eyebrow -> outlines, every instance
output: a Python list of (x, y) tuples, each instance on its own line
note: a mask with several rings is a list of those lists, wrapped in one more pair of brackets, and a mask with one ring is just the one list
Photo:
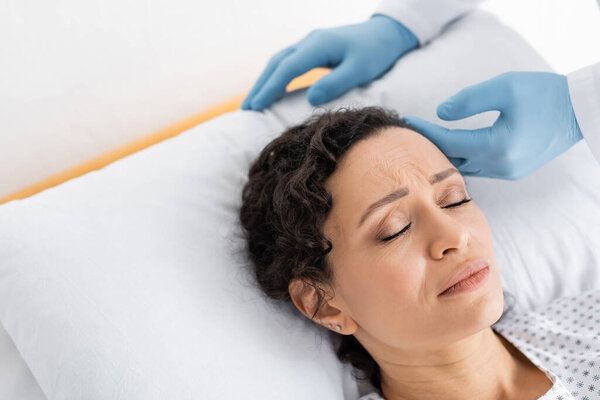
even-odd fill
[[(368, 207), (366, 211), (361, 218), (357, 227), (357, 229), (361, 227), (365, 220), (377, 209), (394, 201), (410, 193), (407, 187), (403, 187), (399, 189), (390, 193), (379, 200), (375, 202)], [(431, 176), (429, 180), (430, 185), (435, 184), (454, 174), (459, 174), (458, 170), (454, 168), (449, 168), (445, 170)]]

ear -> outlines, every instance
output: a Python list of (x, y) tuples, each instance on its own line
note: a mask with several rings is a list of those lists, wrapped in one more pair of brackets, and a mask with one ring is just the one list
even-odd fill
[(300, 312), (310, 319), (314, 313), (317, 306), (317, 293), (315, 288), (299, 278), (293, 278), (288, 285), (288, 290), (293, 303)]
[[(317, 289), (312, 285), (299, 278), (294, 278), (289, 283), (288, 288), (292, 301), (298, 310), (309, 319), (311, 319), (316, 309), (318, 302)], [(326, 302), (321, 305), (315, 317), (314, 321), (322, 325), (339, 333), (349, 334), (349, 329), (356, 330), (356, 325), (352, 319), (345, 317), (344, 312), (335, 305), (330, 302)], [(336, 325), (340, 325), (343, 330), (339, 331), (334, 329)]]

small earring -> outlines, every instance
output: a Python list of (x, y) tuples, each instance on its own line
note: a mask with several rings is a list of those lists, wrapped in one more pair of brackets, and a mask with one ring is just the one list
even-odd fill
[(340, 325), (336, 325), (335, 329), (339, 332), (341, 330), (341, 326)]

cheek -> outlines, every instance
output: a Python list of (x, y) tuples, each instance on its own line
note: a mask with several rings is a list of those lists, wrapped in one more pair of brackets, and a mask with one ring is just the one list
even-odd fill
[(472, 226), (474, 236), (479, 242), (493, 253), (493, 237), (490, 229), (489, 224), (485, 216), (481, 210), (477, 207), (475, 207), (475, 211), (473, 213), (471, 226)]
[(425, 332), (431, 330), (431, 325), (435, 320), (433, 312), (430, 308), (430, 303), (422, 297), (426, 280), (422, 274), (423, 268), (418, 257), (408, 259), (403, 257), (392, 262), (393, 256), (384, 261), (372, 266), (376, 269), (370, 277), (366, 276), (358, 284), (359, 289), (352, 300), (351, 308), (355, 318), (361, 327), (382, 342), (397, 347), (401, 347), (408, 343), (416, 343), (422, 340)]
[(418, 257), (411, 258), (399, 253), (384, 258), (373, 260), (369, 267), (371, 271), (357, 279), (356, 285), (360, 298), (355, 305), (361, 309), (361, 313), (365, 314), (372, 313), (375, 309), (381, 317), (385, 317), (385, 321), (389, 321), (399, 314), (403, 314), (406, 317), (413, 312), (422, 308), (419, 302), (424, 278), (422, 274), (424, 270)]
[(501, 278), (499, 266), (495, 254), (492, 232), (485, 216), (478, 207), (472, 227), (474, 235), (473, 238), (477, 241), (473, 246), (479, 246), (486, 251), (485, 255), (491, 266), (490, 287), (487, 296), (489, 302), (495, 304), (495, 309), (493, 305), (487, 307), (493, 311), (491, 312), (501, 312), (503, 303), (503, 296)]
[(415, 298), (419, 292), (424, 278), (423, 275), (424, 270), (423, 259), (419, 257), (415, 257), (416, 253), (399, 253), (384, 260), (379, 264), (380, 274), (378, 278), (378, 286), (391, 297), (401, 300), (405, 302)]
[(340, 274), (339, 287), (347, 305), (357, 319), (375, 317), (389, 319), (391, 310), (398, 310), (401, 305), (411, 305), (410, 309), (416, 309), (415, 303), (422, 283), (423, 276), (419, 276), (421, 269), (415, 267), (420, 261), (416, 259), (409, 259), (399, 254), (382, 254), (378, 257), (361, 257), (356, 254), (351, 260), (346, 258), (348, 268)]

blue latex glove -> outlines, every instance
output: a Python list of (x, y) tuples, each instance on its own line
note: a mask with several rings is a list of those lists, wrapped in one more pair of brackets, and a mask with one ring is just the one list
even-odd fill
[(241, 110), (261, 110), (284, 95), (287, 86), (293, 79), (317, 67), (334, 68), (310, 87), (307, 94), (308, 100), (314, 107), (336, 98), (354, 87), (377, 78), (391, 68), (397, 59), (407, 52), (417, 47), (418, 41), (415, 35), (396, 20), (383, 14), (374, 14), (370, 19), (362, 23), (326, 29), (318, 29), (311, 32), (297, 43), (282, 50), (274, 55), (242, 104)]
[(436, 145), (463, 175), (518, 180), (552, 160), (583, 138), (572, 107), (566, 76), (554, 73), (538, 72), (508, 72), (464, 89), (443, 102), (437, 107), (437, 115), (444, 120), (459, 120), (485, 111), (496, 110), (500, 111), (500, 115), (492, 126), (473, 130), (454, 130), (445, 128), (416, 117), (406, 117), (407, 122), (417, 131), (421, 133)]

